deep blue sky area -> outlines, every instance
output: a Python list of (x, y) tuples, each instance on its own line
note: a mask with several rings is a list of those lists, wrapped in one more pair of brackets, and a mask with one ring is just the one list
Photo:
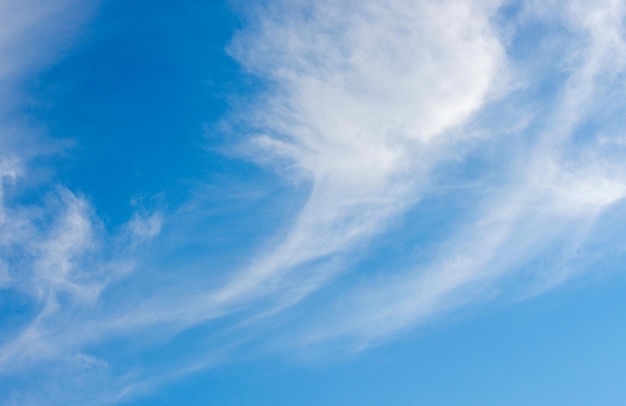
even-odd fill
[(95, 16), (74, 41), (72, 49), (66, 51), (59, 63), (39, 75), (29, 83), (29, 92), (36, 102), (28, 109), (46, 129), (49, 136), (59, 139), (71, 139), (73, 146), (67, 150), (57, 177), (59, 182), (88, 196), (109, 224), (116, 225), (128, 220), (131, 210), (131, 198), (137, 198), (139, 204), (154, 205), (151, 197), (163, 193), (175, 202), (189, 188), (188, 184), (213, 172), (223, 172), (228, 164), (222, 156), (214, 151), (226, 136), (217, 123), (229, 112), (229, 100), (246, 86), (237, 64), (224, 51), (240, 21), (225, 2), (217, 1), (204, 2), (124, 1), (104, 1), (98, 9)]

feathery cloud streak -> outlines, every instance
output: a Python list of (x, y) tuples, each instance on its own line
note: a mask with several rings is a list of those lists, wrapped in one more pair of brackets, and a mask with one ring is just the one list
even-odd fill
[(193, 285), (184, 297), (159, 299), (159, 292), (143, 305), (110, 321), (113, 329), (135, 328), (139, 325), (173, 324), (180, 329), (253, 306), (253, 314), (266, 312), (266, 306), (277, 307), (270, 314), (292, 305), (329, 282), (341, 267), (338, 263), (352, 250), (386, 228), (405, 210), (419, 200), (430, 169), (447, 154), (446, 149), (464, 136), (455, 130), (505, 85), (503, 48), (489, 24), (489, 16), (495, 12), (495, 3), (444, 2), (439, 4), (407, 2), (384, 3), (370, 0), (359, 10), (348, 12), (349, 4), (336, 2), (296, 3), (277, 2), (255, 14), (250, 28), (238, 33), (229, 50), (248, 71), (269, 82), (270, 92), (259, 97), (258, 107), (244, 112), (259, 135), (242, 148), (253, 159), (273, 166), (292, 180), (311, 184), (309, 197), (289, 228), (275, 245), (252, 259), (247, 268), (234, 272), (223, 288), (199, 290)]
[[(624, 6), (622, 2), (607, 2), (590, 5), (580, 2), (547, 4), (526, 3), (520, 18), (539, 18), (551, 26), (557, 21), (566, 27), (566, 32), (556, 36), (556, 44), (538, 55), (544, 62), (524, 80), (529, 82), (547, 74), (552, 64), (568, 71), (560, 92), (539, 102), (546, 112), (533, 113), (540, 124), (536, 129), (525, 127), (517, 136), (535, 139), (519, 157), (512, 156), (514, 165), (508, 169), (506, 185), (489, 189), (486, 202), (469, 215), (476, 219), (463, 226), (442, 246), (432, 263), (375, 282), (344, 293), (325, 313), (336, 315), (327, 327), (314, 326), (304, 336), (303, 341), (309, 345), (331, 339), (346, 338), (359, 349), (390, 338), (440, 312), (470, 302), (493, 298), (501, 290), (517, 296), (542, 292), (567, 280), (572, 274), (587, 270), (594, 252), (587, 246), (602, 230), (594, 225), (604, 216), (619, 220), (612, 208), (626, 196), (625, 167), (623, 163), (623, 149), (608, 149), (606, 143), (615, 145), (623, 136), (611, 121), (603, 122), (606, 115), (620, 114), (624, 106), (608, 104), (624, 89)], [(623, 250), (620, 235), (613, 235), (613, 253), (618, 256)], [(594, 130), (583, 133), (587, 139), (581, 139), (581, 127), (594, 123)], [(520, 115), (528, 114), (529, 106), (517, 105)], [(521, 65), (520, 73), (526, 60), (510, 61)], [(566, 50), (563, 55), (554, 49), (559, 46)], [(521, 26), (516, 36), (526, 35)]]
[[(79, 365), (98, 364), (92, 358), (64, 344), (76, 321), (96, 305), (103, 290), (113, 281), (120, 279), (132, 269), (134, 247), (152, 236), (158, 227), (158, 215), (145, 220), (137, 216), (116, 236), (109, 236), (87, 199), (53, 182), (53, 168), (38, 166), (33, 159), (57, 154), (65, 149), (65, 141), (48, 139), (40, 126), (32, 125), (29, 117), (24, 112), (31, 101), (25, 89), (34, 74), (52, 64), (88, 18), (94, 6), (74, 1), (43, 2), (34, 0), (0, 2), (0, 208), (0, 291), (3, 303), (10, 306), (2, 311), (2, 332), (0, 336), (0, 375), (28, 376), (30, 370), (48, 361)], [(32, 394), (10, 400), (14, 393), (7, 388), (2, 401), (29, 404), (37, 391), (25, 391)], [(25, 191), (37, 194), (37, 199), (22, 198)]]
[[(159, 216), (134, 217), (117, 236), (104, 229), (87, 199), (58, 186), (40, 204), (22, 205), (12, 193), (14, 183), (28, 181), (29, 157), (39, 151), (15, 146), (13, 129), (3, 125), (0, 143), (4, 148), (0, 162), (2, 203), (0, 210), (0, 287), (32, 297), (27, 322), (1, 338), (0, 367), (5, 374), (44, 363), (65, 365), (64, 373), (82, 375), (86, 365), (94, 376), (110, 375), (102, 387), (131, 394), (134, 381), (169, 378), (162, 365), (138, 371), (120, 361), (121, 355), (105, 347), (111, 336), (141, 353), (148, 335), (151, 349), (166, 346), (191, 327), (207, 328), (214, 341), (198, 339), (200, 355), (165, 361), (175, 372), (196, 370), (210, 363), (211, 355), (248, 338), (271, 317), (309, 297), (314, 303), (312, 315), (302, 315), (296, 334), (287, 336), (290, 350), (348, 338), (348, 348), (362, 348), (393, 338), (440, 312), (497, 295), (501, 291), (529, 295), (555, 286), (587, 267), (593, 256), (592, 244), (605, 221), (618, 220), (614, 210), (626, 196), (623, 131), (616, 119), (621, 114), (625, 57), (623, 2), (608, 0), (590, 5), (583, 2), (411, 1), (393, 0), (339, 1), (278, 1), (252, 7), (246, 26), (235, 37), (228, 51), (247, 71), (262, 80), (267, 87), (242, 113), (254, 135), (240, 149), (249, 159), (272, 168), (309, 192), (301, 208), (242, 268), (221, 270), (218, 280), (201, 281), (213, 258), (201, 258), (200, 265), (186, 263), (186, 255), (159, 249), (185, 230), (184, 225), (202, 218), (202, 202), (191, 201), (168, 214), (164, 231)], [(359, 258), (377, 255), (387, 240), (407, 237), (407, 245), (421, 246), (406, 230), (419, 223), (424, 198), (441, 202), (459, 198), (468, 203), (455, 208), (452, 231), (432, 236), (426, 256), (414, 262), (408, 247), (403, 267), (376, 269), (358, 266)], [(47, 60), (14, 53), (32, 45), (15, 46), (40, 20), (25, 19), (0, 35), (1, 56), (9, 62), (2, 71), (2, 89), (16, 90), (34, 60)], [(459, 164), (479, 157), (493, 165), (475, 169), (480, 175), (450, 175)], [(317, 300), (316, 293), (345, 273), (348, 280), (331, 300)], [(541, 26), (542, 38), (527, 40), (528, 25)], [(134, 265), (149, 257), (151, 265), (132, 272)], [(186, 240), (202, 246), (201, 236), (189, 235)], [(622, 253), (618, 243), (606, 248)], [(62, 7), (41, 14), (61, 13)]]
[(458, 140), (459, 134), (453, 133), (499, 89), (504, 66), (503, 49), (488, 20), (495, 10), (493, 2), (465, 2), (365, 1), (356, 8), (347, 2), (303, 2), (276, 2), (254, 18), (253, 29), (242, 32), (234, 41), (231, 52), (252, 73), (268, 80), (270, 89), (250, 119), (264, 131), (253, 139), (253, 156), (272, 157), (280, 171), (291, 176), (295, 173), (311, 183), (310, 196), (282, 242), (258, 260), (221, 294), (225, 297), (245, 296), (273, 277), (279, 278), (291, 269), (308, 262), (343, 253), (383, 230), (405, 209), (418, 201), (428, 173), (446, 147)]

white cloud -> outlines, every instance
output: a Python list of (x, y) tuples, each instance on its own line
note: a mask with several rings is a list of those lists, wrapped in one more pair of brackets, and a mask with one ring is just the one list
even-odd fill
[(385, 229), (401, 212), (419, 200), (423, 183), (430, 169), (444, 153), (440, 152), (456, 139), (450, 134), (481, 108), (504, 83), (503, 48), (488, 21), (496, 6), (493, 2), (365, 1), (355, 8), (352, 2), (277, 2), (261, 12), (254, 29), (243, 31), (234, 41), (231, 52), (249, 71), (270, 81), (271, 90), (253, 113), (253, 120), (265, 133), (254, 139), (257, 156), (266, 157), (268, 153), (283, 161), (287, 158), (286, 172), (297, 171), (312, 184), (309, 198), (281, 243), (252, 262), (249, 270), (237, 275), (232, 283), (219, 293), (220, 300), (238, 300), (253, 295), (271, 293), (278, 282), (265, 283), (305, 263), (342, 253)]
[(43, 64), (48, 63), (58, 57), (58, 53), (84, 21), (93, 6), (93, 1), (89, 4), (75, 0), (61, 0), (53, 2), (47, 2), (39, 0), (1, 0), (0, 8), (0, 53), (3, 57), (0, 67), (0, 84), (2, 85), (22, 79), (28, 75), (37, 71)]
[[(506, 135), (528, 138), (512, 156), (500, 155), (499, 160), (511, 159), (511, 165), (501, 165), (508, 182), (486, 186), (479, 206), (469, 205), (466, 224), (448, 238), (430, 265), (402, 273), (387, 273), (367, 288), (345, 293), (335, 319), (303, 341), (310, 342), (346, 335), (365, 345), (390, 337), (441, 311), (481, 298), (486, 290), (498, 289), (497, 281), (512, 277), (538, 257), (582, 244), (596, 217), (624, 197), (623, 166), (594, 149), (572, 155), (577, 147), (570, 137), (604, 88), (598, 85), (608, 77), (603, 63), (593, 58), (607, 58), (614, 50), (599, 52), (596, 32), (570, 18), (567, 35), (575, 32), (575, 47), (561, 37), (568, 55), (557, 54), (548, 63), (560, 64), (563, 57), (569, 60), (567, 79), (554, 107), (539, 116), (523, 97), (505, 98), (507, 88), (521, 94), (533, 85), (533, 77), (515, 77), (530, 71), (514, 64), (526, 61), (507, 61), (498, 35), (507, 30), (493, 26), (498, 4), (453, 2), (393, 2), (389, 4), (371, 1), (351, 13), (346, 12), (347, 3), (277, 4), (262, 12), (253, 29), (240, 33), (230, 50), (248, 70), (270, 81), (270, 91), (260, 98), (258, 108), (252, 111), (253, 123), (263, 130), (246, 152), (293, 177), (294, 172), (312, 187), (307, 201), (279, 241), (251, 260), (249, 266), (231, 275), (231, 282), (215, 290), (180, 282), (185, 295), (176, 295), (177, 289), (158, 291), (131, 311), (110, 316), (92, 330), (121, 334), (161, 325), (170, 325), (168, 336), (196, 324), (248, 309), (254, 318), (280, 313), (330, 282), (337, 272), (350, 265), (350, 253), (394, 224), (400, 215), (432, 190), (432, 169), (445, 165), (473, 143), (476, 128), (488, 123), (463, 125), (483, 110), (514, 109), (528, 123)], [(566, 280), (570, 272), (560, 269), (563, 261), (553, 260), (554, 271), (540, 278), (545, 287)], [(535, 18), (554, 19), (562, 15), (544, 6), (543, 12), (525, 10)], [(478, 129), (496, 144), (504, 142), (489, 126)], [(535, 134), (529, 133), (533, 118), (536, 122)], [(545, 107), (554, 102), (546, 96)]]
[[(0, 373), (46, 361), (68, 360), (95, 369), (109, 369), (108, 360), (87, 354), (84, 347), (122, 336), (130, 342), (145, 340), (164, 341), (192, 326), (228, 315), (235, 315), (219, 333), (231, 344), (247, 340), (244, 326), (277, 315), (332, 282), (336, 275), (351, 268), (353, 258), (379, 242), (393, 226), (419, 212), (422, 197), (448, 198), (441, 189), (471, 189), (459, 224), (419, 266), (375, 271), (339, 292), (335, 301), (318, 306), (323, 316), (303, 328), (296, 345), (306, 346), (348, 337), (357, 349), (392, 338), (441, 312), (468, 303), (492, 298), (518, 276), (528, 279), (516, 285), (514, 291), (540, 291), (567, 280), (574, 271), (567, 257), (584, 245), (598, 219), (626, 196), (626, 169), (619, 145), (625, 137), (594, 116), (607, 111), (608, 102), (624, 92), (624, 2), (525, 2), (522, 17), (550, 25), (557, 21), (565, 27), (563, 33), (551, 33), (550, 46), (540, 47), (534, 61), (516, 60), (508, 54), (516, 35), (524, 35), (523, 20), (500, 18), (498, 1), (365, 0), (360, 2), (322, 0), (314, 2), (278, 0), (254, 10), (248, 24), (234, 39), (229, 52), (250, 72), (267, 82), (268, 88), (244, 114), (257, 135), (243, 148), (248, 156), (311, 188), (305, 202), (287, 227), (238, 270), (219, 270), (226, 283), (208, 282), (212, 258), (201, 258), (201, 266), (159, 261), (169, 255), (155, 250), (137, 253), (155, 238), (182, 232), (176, 215), (192, 223), (203, 214), (194, 201), (166, 220), (161, 213), (134, 216), (115, 237), (107, 234), (86, 198), (59, 187), (40, 205), (21, 205), (7, 194), (12, 183), (27, 181), (30, 151), (22, 151), (11, 141), (13, 127), (0, 128), (0, 145), (13, 145), (0, 154), (0, 285), (34, 296), (40, 309), (29, 323), (6, 339), (0, 348)], [(64, 2), (57, 8), (32, 0), (23, 3), (0, 1), (0, 17), (9, 9), (19, 18), (0, 28), (0, 57), (9, 62), (0, 70), (3, 93), (55, 54), (32, 56), (19, 50), (46, 51), (32, 40), (51, 33), (57, 47), (65, 33), (54, 22), (73, 18), (77, 2)], [(466, 151), (482, 157), (492, 153), (501, 172), (468, 187), (463, 176), (452, 185), (435, 185), (452, 163), (464, 160)], [(555, 71), (568, 78), (559, 82), (557, 95), (525, 96)], [(117, 283), (148, 255), (154, 257), (127, 285)], [(582, 125), (595, 124), (587, 139), (578, 139)], [(494, 130), (488, 114), (502, 121), (513, 119)], [(137, 387), (131, 378), (123, 383), (131, 394)], [(186, 240), (202, 245), (200, 238), (190, 234)], [(196, 370), (186, 363), (179, 370)], [(520, 147), (502, 147), (510, 141)], [(224, 344), (220, 340), (208, 352)]]
[[(88, 18), (94, 4), (68, 0), (49, 2), (34, 0), (13, 1), (0, 0), (0, 118), (0, 244), (0, 288), (29, 303), (34, 313), (15, 314), (16, 328), (3, 331), (0, 347), (0, 374), (23, 370), (42, 361), (69, 357), (73, 348), (65, 344), (77, 314), (96, 304), (103, 289), (131, 268), (133, 248), (155, 236), (160, 230), (160, 217), (156, 215), (133, 219), (117, 237), (109, 236), (95, 214), (88, 200), (58, 185), (43, 185), (38, 181), (32, 182), (32, 158), (46, 153), (52, 143), (36, 130), (25, 125), (28, 121), (21, 112), (26, 98), (23, 83), (39, 70), (54, 61), (72, 39), (72, 35)], [(20, 192), (32, 188), (34, 183), (39, 198), (27, 203), (22, 200)], [(115, 247), (115, 237), (122, 247)]]
[[(390, 2), (366, 1), (355, 11), (349, 2), (277, 3), (260, 15), (257, 28), (241, 32), (230, 50), (247, 68), (275, 85), (260, 107), (251, 112), (255, 124), (264, 134), (252, 140), (251, 153), (286, 162), (285, 172), (295, 169), (311, 187), (309, 198), (281, 240), (253, 259), (245, 270), (231, 274), (231, 282), (214, 290), (182, 280), (172, 286), (155, 286), (151, 297), (130, 298), (133, 309), (117, 309), (92, 319), (56, 344), (69, 349), (111, 335), (128, 335), (154, 327), (165, 337), (201, 322), (252, 307), (252, 317), (274, 315), (295, 304), (329, 282), (345, 264), (342, 260), (350, 251), (386, 229), (404, 211), (420, 199), (431, 168), (446, 156), (448, 148), (468, 136), (457, 129), (503, 88), (505, 75), (503, 49), (488, 21), (497, 4), (461, 2)], [(131, 221), (128, 229), (139, 237), (160, 229), (161, 219), (155, 216), (141, 222)]]
[[(594, 119), (593, 114), (606, 107), (605, 101), (614, 92), (624, 92), (623, 82), (614, 79), (623, 75), (624, 41), (623, 28), (624, 8), (623, 2), (608, 2), (591, 6), (583, 2), (553, 3), (551, 8), (542, 3), (539, 15), (551, 24), (565, 13), (568, 30), (574, 31), (576, 39), (583, 39), (570, 49), (569, 76), (555, 106), (541, 118), (538, 138), (523, 127), (521, 136), (538, 140), (525, 151), (516, 151), (505, 186), (489, 186), (486, 203), (478, 209), (478, 220), (470, 221), (446, 242), (431, 264), (373, 281), (369, 284), (343, 293), (326, 313), (334, 316), (307, 329), (299, 344), (310, 345), (346, 337), (358, 349), (389, 339), (439, 313), (467, 303), (489, 299), (502, 289), (515, 295), (528, 291), (540, 292), (564, 282), (575, 272), (581, 271), (568, 257), (575, 256), (580, 260), (586, 253), (579, 251), (594, 229), (593, 224), (608, 209), (626, 197), (626, 167), (623, 153), (609, 153), (600, 146), (608, 136), (601, 122), (596, 122), (598, 129), (587, 136), (600, 142), (583, 141), (575, 139), (580, 126)], [(511, 291), (505, 281), (525, 273)], [(546, 64), (556, 63), (546, 55)], [(615, 235), (616, 245), (624, 237)], [(548, 98), (544, 102), (546, 107), (552, 102)]]
[[(0, 104), (1, 123), (0, 128), (0, 234), (0, 249), (3, 288), (13, 290), (22, 295), (29, 295), (43, 307), (41, 313), (21, 332), (6, 332), (0, 352), (0, 369), (5, 372), (8, 365), (18, 366), (13, 362), (9, 362), (13, 353), (39, 357), (38, 351), (45, 347), (45, 335), (40, 326), (44, 319), (58, 308), (57, 298), (61, 291), (80, 298), (93, 297), (90, 287), (84, 284), (76, 263), (92, 244), (92, 223), (87, 202), (62, 188), (50, 194), (50, 199), (40, 206), (20, 204), (15, 195), (15, 186), (27, 183), (29, 159), (40, 147), (24, 140), (29, 129), (17, 124), (22, 120), (18, 115), (23, 97), (19, 84), (37, 69), (50, 61), (69, 33), (80, 24), (85, 7), (77, 7), (76, 2), (64, 1), (49, 3), (27, 0), (23, 1), (0, 1), (0, 94), (3, 100)], [(70, 18), (61, 23), (57, 14)]]

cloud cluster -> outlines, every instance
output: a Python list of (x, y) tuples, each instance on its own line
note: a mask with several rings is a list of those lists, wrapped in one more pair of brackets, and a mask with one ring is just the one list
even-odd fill
[[(0, 375), (26, 377), (46, 362), (85, 365), (95, 365), (102, 362), (85, 354), (68, 339), (79, 325), (95, 314), (102, 290), (132, 270), (134, 248), (159, 232), (159, 216), (136, 217), (123, 227), (118, 235), (110, 235), (97, 217), (88, 199), (54, 182), (54, 169), (37, 166), (35, 159), (62, 151), (65, 141), (47, 139), (44, 129), (23, 113), (29, 104), (28, 84), (34, 74), (53, 63), (72, 40), (73, 35), (88, 18), (94, 6), (71, 0), (52, 2), (26, 1), (0, 1), (0, 146), (0, 297), (4, 307), (0, 322), (3, 326), (0, 335)], [(6, 387), (1, 401), (22, 404), (37, 403), (35, 390), (25, 390), (31, 396), (21, 397), (16, 388)]]
[[(313, 303), (281, 342), (281, 349), (306, 348), (339, 340), (344, 348), (361, 349), (395, 337), (446, 310), (507, 294), (518, 297), (540, 293), (589, 268), (603, 223), (622, 221), (614, 212), (626, 196), (626, 146), (623, 123), (626, 50), (624, 23), (626, 7), (620, 0), (516, 2), (453, 0), (363, 0), (357, 4), (344, 0), (294, 1), (276, 0), (264, 5), (250, 3), (246, 25), (234, 38), (228, 50), (249, 74), (259, 77), (265, 86), (241, 114), (252, 134), (239, 149), (247, 158), (276, 170), (308, 193), (301, 207), (258, 251), (241, 268), (218, 270), (221, 278), (203, 281), (215, 259), (208, 254), (192, 264), (184, 250), (161, 249), (185, 233), (184, 242), (206, 247), (205, 234), (188, 233), (187, 224), (206, 221), (201, 202), (191, 201), (166, 215), (134, 216), (116, 235), (105, 229), (86, 198), (59, 186), (38, 186), (45, 197), (34, 203), (21, 202), (18, 187), (29, 187), (30, 157), (42, 151), (14, 138), (30, 130), (16, 125), (17, 104), (1, 103), (0, 151), (0, 290), (28, 298), (18, 325), (0, 336), (0, 374), (23, 372), (47, 363), (100, 376), (110, 374), (111, 363), (127, 374), (106, 381), (124, 396), (210, 364), (214, 353), (235, 347), (305, 299)], [(0, 1), (0, 92), (16, 96), (25, 77), (52, 59), (68, 36), (64, 24), (86, 14), (75, 2)], [(106, 345), (111, 336), (140, 353), (166, 346), (190, 328), (206, 328), (209, 339), (198, 339), (198, 354), (182, 354), (170, 364), (145, 370), (130, 368)], [(438, 233), (427, 229), (428, 245), (410, 233), (433, 201), (455, 218)], [(360, 266), (358, 260), (380, 254), (381, 247), (397, 238), (406, 238), (402, 259), (393, 266)], [(603, 253), (622, 254), (616, 227), (602, 243)], [(315, 295), (343, 275), (340, 288), (319, 299)], [(428, 253), (414, 260), (423, 243)], [(55, 46), (38, 47), (45, 37)], [(8, 9), (15, 18), (3, 25)]]
[[(606, 117), (616, 117), (624, 105), (610, 105), (624, 88), (624, 6), (622, 2), (607, 2), (591, 5), (579, 2), (535, 4), (529, 1), (518, 14), (517, 38), (528, 34), (523, 23), (532, 19), (548, 26), (563, 24), (565, 31), (550, 38), (554, 43), (536, 57), (543, 61), (539, 68), (529, 69), (527, 59), (508, 59), (518, 72), (532, 72), (528, 77), (520, 76), (519, 81), (524, 84), (517, 93), (528, 92), (557, 66), (566, 77), (556, 81), (561, 85), (559, 93), (532, 100), (540, 105), (540, 113), (531, 111), (535, 107), (512, 95), (500, 101), (504, 105), (513, 103), (520, 116), (532, 115), (537, 124), (524, 126), (516, 136), (533, 142), (519, 143), (514, 155), (509, 157), (514, 164), (506, 168), (504, 185), (485, 187), (480, 205), (467, 213), (468, 221), (444, 242), (431, 263), (408, 269), (401, 273), (343, 293), (325, 314), (334, 314), (333, 320), (310, 327), (302, 339), (307, 345), (347, 337), (355, 348), (362, 348), (391, 338), (442, 311), (493, 297), (502, 290), (516, 296), (542, 292), (565, 281), (572, 275), (588, 268), (586, 243), (603, 231), (594, 226), (602, 216), (615, 216), (611, 209), (626, 197), (624, 149), (608, 149), (605, 144), (623, 136)], [(621, 252), (621, 235), (612, 235), (615, 253)], [(503, 287), (514, 278), (513, 291)], [(513, 143), (517, 137), (509, 135)]]
[(253, 155), (271, 163), (289, 176), (297, 176), (311, 183), (310, 196), (281, 243), (253, 263), (250, 270), (237, 278), (224, 294), (229, 296), (246, 295), (264, 285), (263, 281), (278, 277), (301, 265), (343, 253), (384, 230), (398, 215), (420, 199), (429, 171), (446, 154), (445, 149), (467, 135), (456, 130), (505, 86), (504, 50), (488, 20), (495, 11), (493, 2), (364, 1), (355, 8), (350, 2), (275, 2), (268, 9), (259, 11), (252, 28), (241, 33), (233, 42), (231, 52), (248, 71), (269, 81), (269, 90), (251, 114), (251, 120), (261, 134), (251, 140)]

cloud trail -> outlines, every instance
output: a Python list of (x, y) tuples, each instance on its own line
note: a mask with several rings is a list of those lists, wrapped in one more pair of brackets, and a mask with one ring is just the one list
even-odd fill
[(293, 176), (295, 172), (311, 183), (311, 194), (281, 243), (253, 263), (249, 269), (240, 275), (218, 296), (225, 301), (248, 296), (254, 291), (267, 293), (268, 282), (304, 264), (346, 252), (385, 229), (398, 215), (419, 200), (429, 171), (442, 155), (441, 150), (459, 140), (454, 131), (503, 87), (504, 58), (502, 46), (489, 23), (490, 15), (496, 11), (494, 2), (364, 1), (356, 8), (348, 2), (304, 2), (277, 2), (260, 12), (253, 29), (242, 32), (234, 40), (231, 51), (247, 70), (269, 81), (271, 89), (253, 115), (252, 121), (261, 128), (262, 134), (251, 140), (254, 156), (274, 157), (280, 170)]
[[(504, 51), (488, 19), (498, 10), (495, 2), (365, 2), (355, 11), (348, 2), (278, 2), (256, 10), (250, 26), (236, 35), (229, 51), (249, 72), (269, 82), (271, 87), (245, 115), (257, 134), (242, 148), (250, 159), (270, 165), (295, 182), (305, 183), (311, 187), (308, 198), (288, 229), (241, 270), (232, 272), (224, 286), (199, 288), (182, 279), (177, 286), (188, 293), (176, 296), (166, 286), (135, 308), (106, 318), (102, 324), (89, 329), (123, 332), (164, 324), (173, 328), (172, 333), (209, 320), (250, 309), (254, 320), (259, 315), (277, 315), (330, 282), (344, 268), (348, 255), (396, 222), (399, 216), (427, 193), (428, 173), (448, 156), (450, 147), (473, 136), (457, 130), (486, 103), (501, 94), (507, 85)], [(169, 219), (175, 233), (176, 219)]]
[[(599, 231), (593, 225), (604, 215), (612, 215), (610, 209), (626, 197), (626, 167), (623, 163), (623, 150), (617, 156), (598, 143), (598, 138), (613, 139), (620, 136), (601, 126), (592, 136), (592, 141), (584, 144), (576, 138), (580, 126), (589, 122), (598, 109), (608, 108), (604, 101), (623, 91), (623, 84), (615, 80), (624, 74), (624, 7), (622, 2), (608, 2), (591, 6), (581, 2), (569, 2), (567, 7), (556, 1), (552, 9), (542, 5), (538, 11), (530, 3), (525, 11), (551, 20), (562, 18), (559, 10), (566, 9), (565, 22), (572, 35), (581, 41), (566, 55), (570, 60), (569, 73), (555, 107), (550, 111), (545, 126), (539, 129), (537, 142), (528, 149), (521, 164), (510, 169), (508, 185), (496, 190), (479, 210), (478, 220), (468, 223), (447, 241), (431, 264), (404, 272), (343, 293), (326, 313), (337, 315), (329, 322), (310, 327), (301, 339), (306, 345), (347, 338), (353, 347), (359, 349), (390, 339), (441, 312), (469, 303), (492, 298), (507, 285), (506, 281), (525, 273), (508, 293), (516, 295), (526, 291), (538, 293), (564, 282), (576, 272), (585, 271), (570, 259), (583, 260), (586, 256), (585, 243)], [(619, 244), (620, 236), (616, 235), (614, 244)], [(546, 63), (555, 63), (546, 55)], [(529, 136), (526, 128), (521, 136)], [(544, 264), (534, 262), (540, 257)]]
[[(53, 63), (92, 13), (94, 4), (86, 4), (71, 0), (48, 2), (26, 0), (22, 1), (0, 1), (0, 294), (15, 302), (15, 314), (3, 314), (2, 323), (7, 322), (7, 329), (0, 334), (0, 375), (24, 373), (46, 361), (70, 358), (89, 360), (88, 356), (65, 344), (78, 315), (84, 315), (85, 310), (95, 308), (102, 292), (112, 282), (129, 272), (135, 259), (131, 253), (135, 247), (158, 232), (159, 216), (136, 217), (123, 227), (119, 235), (108, 235), (87, 198), (54, 183), (53, 169), (40, 167), (32, 161), (36, 158), (62, 152), (66, 142), (47, 139), (43, 130), (32, 125), (23, 111), (30, 101), (24, 86), (32, 76)], [(23, 201), (24, 191), (34, 191), (41, 197), (33, 201)]]
[[(192, 264), (175, 249), (160, 250), (181, 234), (188, 234), (181, 244), (209, 245), (201, 234), (188, 233), (188, 224), (204, 219), (202, 195), (169, 212), (133, 217), (117, 234), (105, 229), (86, 197), (56, 185), (45, 190), (46, 198), (35, 204), (21, 204), (13, 186), (30, 183), (30, 158), (42, 152), (31, 142), (15, 141), (16, 135), (31, 132), (7, 119), (0, 128), (0, 288), (30, 298), (23, 323), (0, 337), (0, 374), (12, 374), (57, 364), (71, 378), (88, 372), (109, 394), (91, 388), (83, 401), (113, 404), (129, 394), (211, 365), (224, 353), (249, 340), (280, 341), (284, 351), (306, 349), (339, 341), (342, 349), (362, 349), (395, 338), (443, 312), (500, 296), (519, 297), (541, 293), (586, 270), (591, 253), (589, 245), (626, 196), (625, 134), (614, 118), (622, 114), (626, 52), (623, 1), (608, 0), (591, 4), (580, 1), (521, 2), (513, 15), (505, 15), (511, 2), (455, 0), (365, 0), (360, 2), (321, 0), (315, 2), (278, 0), (250, 8), (246, 26), (235, 36), (228, 51), (248, 73), (261, 79), (266, 87), (240, 114), (253, 135), (238, 149), (247, 159), (272, 168), (308, 193), (294, 217), (285, 219), (274, 235), (265, 240), (243, 266), (219, 270), (208, 253)], [(18, 94), (23, 79), (52, 61), (70, 34), (54, 22), (87, 18), (76, 2), (0, 2), (0, 16), (21, 15), (0, 31), (0, 90), (4, 98)], [(359, 268), (358, 259), (374, 255), (402, 228), (412, 228), (426, 198), (439, 202), (459, 198), (467, 203), (458, 209), (452, 230), (427, 247), (428, 255), (412, 264), (408, 247), (403, 267)], [(167, 367), (122, 367), (123, 354), (104, 348), (112, 337), (142, 355), (169, 345), (192, 328), (207, 330), (195, 353), (164, 362)], [(287, 338), (276, 339), (268, 330), (305, 299), (313, 300), (313, 311), (300, 316)], [(530, 22), (548, 27), (545, 38), (530, 46), (538, 53), (515, 49)], [(477, 157), (494, 164), (449, 181), (457, 165)], [(317, 295), (343, 275), (358, 274), (322, 299)], [(16, 104), (0, 103), (0, 115), (19, 123)], [(53, 51), (32, 44), (49, 36)], [(622, 252), (619, 242), (612, 242), (618, 255)], [(34, 49), (35, 56), (18, 50)]]

